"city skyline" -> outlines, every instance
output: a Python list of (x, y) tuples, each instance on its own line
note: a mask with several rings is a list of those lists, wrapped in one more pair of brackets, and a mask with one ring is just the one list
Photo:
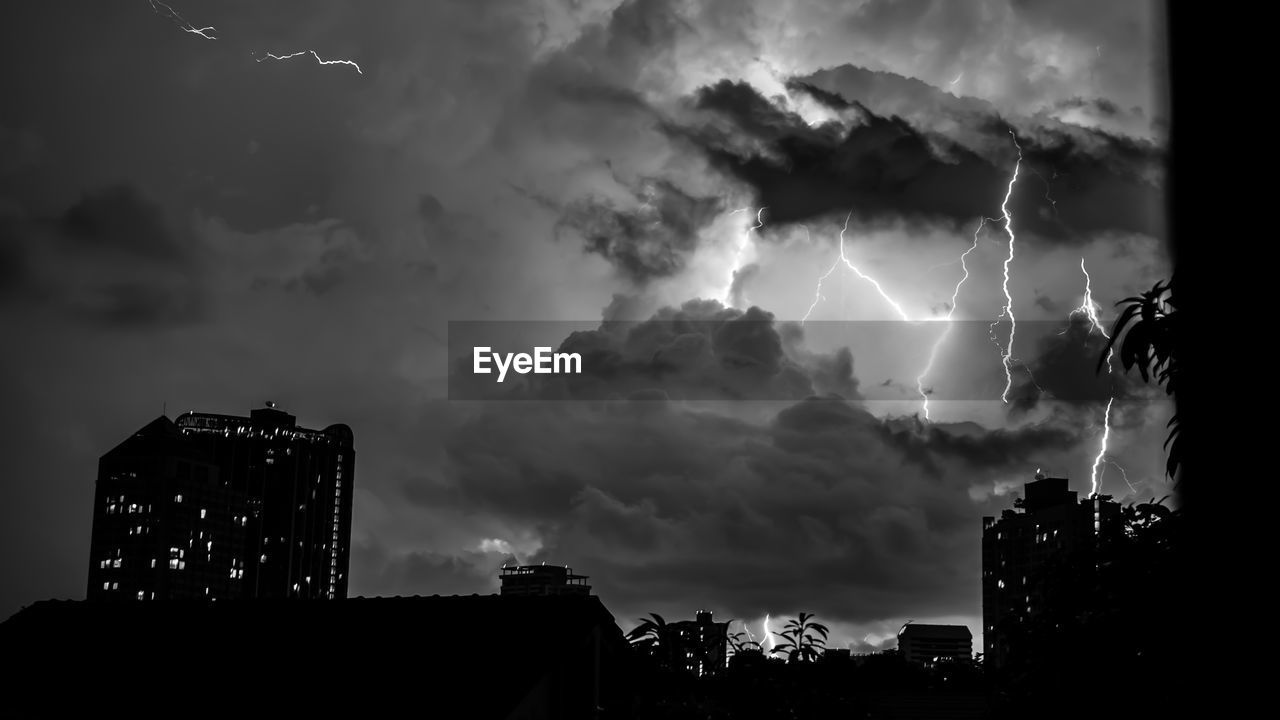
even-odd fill
[[(502, 8), (444, 3), (173, 4), (182, 22), (143, 1), (6, 7), (0, 49), (7, 68), (0, 127), (0, 316), (18, 335), (0, 361), (0, 388), (12, 404), (3, 429), (14, 484), (3, 511), (4, 576), (0, 617), (43, 598), (83, 596), (98, 458), (161, 412), (242, 413), (270, 397), (308, 428), (346, 423), (360, 440), (360, 476), (352, 500), (350, 596), (496, 593), (503, 562), (566, 564), (591, 577), (592, 590), (623, 623), (652, 612), (686, 619), (702, 608), (749, 624), (812, 611), (832, 627), (831, 646), (868, 651), (892, 644), (904, 622), (968, 625), (982, 645), (981, 524), (1041, 469), (1084, 497), (1097, 488), (1123, 503), (1168, 495), (1162, 446), (1173, 403), (1118, 368), (1094, 372), (1119, 301), (1172, 276), (1162, 211), (1168, 116), (1161, 14), (1154, 4), (831, 2), (733, 5), (691, 0), (540, 2)], [(757, 401), (487, 403), (450, 401), (450, 322), (588, 323), (578, 342), (685, 365), (714, 352), (795, 384)], [(900, 346), (856, 330), (823, 338), (821, 323), (904, 323), (929, 331)], [(992, 342), (969, 346), (959, 332), (939, 341), (948, 319), (994, 329)], [(723, 346), (702, 329), (747, 318), (759, 326)], [(973, 400), (945, 400), (974, 376), (997, 384)], [(615, 320), (639, 331), (629, 344), (608, 331)], [(687, 377), (722, 383), (719, 366)], [(749, 398), (765, 381), (733, 379)]]

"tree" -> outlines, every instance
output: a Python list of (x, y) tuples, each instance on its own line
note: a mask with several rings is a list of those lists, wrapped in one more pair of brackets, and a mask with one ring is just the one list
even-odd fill
[[(1163, 385), (1168, 395), (1174, 399), (1179, 377), (1178, 346), (1181, 336), (1174, 293), (1174, 280), (1170, 279), (1167, 284), (1162, 281), (1140, 296), (1133, 296), (1120, 301), (1116, 305), (1127, 305), (1116, 321), (1107, 344), (1099, 359), (1097, 371), (1101, 372), (1104, 365), (1111, 359), (1113, 348), (1119, 340), (1119, 355), (1122, 366), (1126, 372), (1137, 366), (1144, 383), (1154, 377), (1158, 385)], [(1169, 423), (1170, 431), (1165, 443), (1168, 454), (1166, 470), (1169, 477), (1174, 477), (1181, 462), (1178, 441), (1180, 437), (1179, 418), (1176, 411)]]
[(656, 613), (651, 613), (649, 618), (638, 619), (638, 625), (627, 634), (626, 638), (630, 643), (632, 647), (645, 654), (657, 658), (661, 667), (668, 668), (672, 665), (669, 661), (673, 646), (670, 628), (663, 617)]
[(797, 618), (788, 621), (783, 632), (773, 632), (785, 641), (773, 647), (772, 652), (785, 654), (789, 662), (813, 662), (821, 655), (829, 630), (825, 625), (812, 621), (814, 614), (801, 612)]

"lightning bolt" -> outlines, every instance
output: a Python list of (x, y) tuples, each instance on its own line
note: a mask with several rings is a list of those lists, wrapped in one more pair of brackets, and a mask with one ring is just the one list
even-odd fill
[(949, 83), (949, 85), (954, 86), (962, 77), (963, 76), (963, 72), (961, 72), (956, 78)]
[[(1101, 333), (1104, 338), (1110, 339), (1098, 315), (1099, 306), (1092, 298), (1091, 279), (1082, 256), (1080, 263), (1080, 267), (1085, 279), (1085, 290), (1082, 304), (1069, 315), (1073, 317), (1083, 313), (1090, 323), (1090, 334), (1095, 330)], [(1103, 462), (1108, 449), (1109, 438), (1111, 429), (1109, 419), (1114, 396), (1109, 399), (1104, 415), (1104, 430), (1100, 448), (1092, 466), (1091, 477), (1091, 494), (1096, 495), (1100, 491), (1101, 479), (1099, 468)], [(1113, 369), (1111, 362), (1114, 354), (1114, 348), (1108, 350), (1107, 360), (1108, 374), (1112, 375)], [(1124, 479), (1128, 482), (1126, 474)]]
[(340, 59), (328, 60), (323, 59), (313, 50), (306, 50), (284, 55), (279, 55), (269, 52), (262, 57), (255, 59), (259, 63), (267, 59), (284, 61), (307, 54), (312, 55), (320, 65), (331, 65), (338, 64), (353, 66), (359, 74), (363, 74), (362, 70), (358, 64), (351, 60)]
[(988, 219), (984, 217), (975, 230), (973, 244), (959, 257), (959, 262), (963, 270), (963, 275), (955, 286), (948, 311), (945, 317), (946, 327), (937, 339), (932, 347), (928, 361), (925, 367), (917, 378), (917, 389), (922, 398), (922, 410), (925, 420), (930, 420), (929, 399), (923, 385), (924, 380), (931, 371), (936, 360), (937, 354), (944, 343), (952, 328), (951, 321), (957, 306), (958, 295), (963, 285), (969, 278), (969, 270), (966, 262), (967, 256), (977, 248), (980, 242), (979, 235)]
[(1044, 198), (1051, 205), (1055, 217), (1059, 214), (1056, 205), (1056, 200), (1053, 199), (1051, 195), (1051, 185), (1048, 179), (1045, 178), (1044, 175), (1037, 171), (1033, 168), (1029, 168), (1031, 172), (1038, 176), (1044, 183), (1046, 188)]
[(197, 28), (192, 24), (184, 19), (181, 15), (170, 6), (159, 0), (148, 0), (153, 12), (172, 19), (179, 28), (185, 32), (198, 35), (209, 40), (213, 40), (218, 39), (206, 33), (215, 31), (215, 27), (209, 27)]
[[(725, 291), (724, 305), (728, 306), (732, 305), (733, 284), (738, 272), (742, 269), (744, 256), (749, 243), (750, 233), (754, 230), (758, 230), (764, 225), (763, 213), (768, 207), (760, 207), (756, 213), (757, 224), (746, 229), (735, 251), (733, 266), (730, 276), (729, 283)], [(745, 212), (749, 212), (750, 206), (731, 211), (730, 216)]]
[(1102, 471), (1099, 477), (1099, 483), (1105, 474), (1107, 465), (1113, 466), (1121, 472), (1122, 478), (1134, 494), (1137, 494), (1138, 490), (1128, 478), (1126, 469), (1111, 459), (1106, 459), (1103, 464)]
[(827, 272), (818, 279), (814, 301), (802, 319), (801, 324), (805, 322), (822, 299), (822, 284), (842, 263), (860, 278), (870, 283), (885, 301), (905, 321), (910, 321), (909, 317), (898, 303), (886, 294), (881, 285), (873, 278), (864, 273), (850, 261), (845, 252), (845, 236), (852, 213), (850, 210), (839, 236), (839, 255)]
[(1100, 488), (1100, 479), (1098, 473), (1098, 469), (1102, 462), (1107, 450), (1111, 428), (1110, 427), (1109, 419), (1114, 396), (1108, 402), (1104, 415), (1104, 430), (1098, 453), (1095, 458), (1092, 466), (1091, 477), (1091, 497), (1098, 495)]
[(769, 629), (769, 621), (770, 617), (768, 613), (762, 623), (762, 627), (764, 635), (768, 644), (768, 652), (772, 653), (773, 650), (776, 646), (776, 641)]
[(1012, 216), (1007, 207), (1018, 177), (1022, 155), (1020, 144), (1011, 128), (1009, 132), (1017, 149), (1018, 157), (1001, 208), (1005, 231), (1009, 238), (1008, 247), (1008, 254), (1003, 264), (1003, 290), (1006, 302), (999, 317), (991, 326), (992, 334), (996, 325), (1007, 315), (1010, 322), (1010, 331), (1007, 344), (1002, 353), (1002, 362), (1006, 376), (1006, 385), (1001, 397), (1003, 402), (1008, 403), (1008, 394), (1012, 384), (1011, 366), (1012, 360), (1012, 352), (1016, 331), (1016, 318), (1013, 311), (1011, 295), (1009, 289), (1010, 273), (1009, 268), (1013, 260), (1016, 239), (1012, 227)]

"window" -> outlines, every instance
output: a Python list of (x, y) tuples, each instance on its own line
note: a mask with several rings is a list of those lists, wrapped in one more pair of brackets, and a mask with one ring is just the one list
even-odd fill
[(180, 493), (176, 495), (174, 499), (175, 503), (181, 503), (183, 502), (183, 498), (181, 494)]
[(139, 600), (143, 600), (145, 599), (145, 595), (144, 591), (138, 591), (137, 594), (137, 599)]
[(201, 508), (200, 513), (200, 517), (201, 519), (205, 519), (207, 514), (207, 510), (205, 508)]

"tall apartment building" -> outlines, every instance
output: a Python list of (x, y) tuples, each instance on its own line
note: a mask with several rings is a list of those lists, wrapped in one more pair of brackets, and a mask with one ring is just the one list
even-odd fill
[(95, 494), (88, 592), (88, 599), (344, 598), (347, 594), (354, 453), (352, 432), (346, 425), (332, 425), (320, 431), (298, 427), (294, 417), (269, 405), (245, 417), (187, 412), (174, 421), (161, 416), (101, 457)]
[(670, 650), (675, 666), (696, 677), (721, 674), (727, 668), (728, 632), (729, 622), (714, 622), (712, 612), (703, 610), (696, 613), (695, 620), (674, 622), (669, 625), (669, 631), (673, 646)]
[(1107, 496), (1097, 495), (1079, 500), (1076, 491), (1068, 491), (1068, 480), (1037, 474), (1035, 480), (1024, 485), (1024, 496), (1015, 501), (1013, 509), (1005, 509), (999, 518), (983, 517), (982, 555), (983, 623), (984, 664), (996, 668), (1002, 667), (1010, 649), (1006, 631), (1012, 623), (1027, 623), (1034, 619), (1045, 603), (1036, 586), (1046, 575), (1062, 567), (1059, 563), (1069, 556), (1087, 561), (1099, 548), (1115, 540), (1121, 531), (1120, 505)]

